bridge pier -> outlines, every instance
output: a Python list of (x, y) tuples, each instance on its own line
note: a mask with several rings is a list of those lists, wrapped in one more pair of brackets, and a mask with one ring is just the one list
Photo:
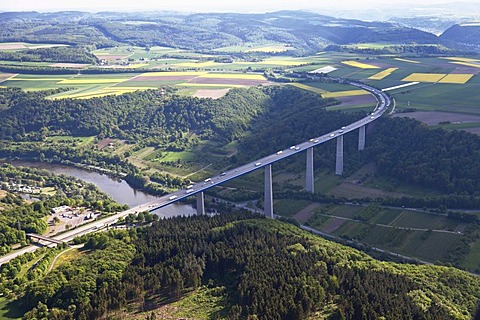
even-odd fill
[(196, 199), (197, 215), (205, 215), (204, 195), (204, 192), (200, 192), (196, 194)]
[(342, 175), (343, 173), (343, 135), (341, 135), (337, 137), (336, 159), (336, 163), (335, 174), (338, 175)]
[(361, 151), (365, 149), (365, 136), (366, 126), (364, 125), (359, 128), (359, 135), (358, 146), (358, 150)]
[(264, 213), (267, 218), (272, 218), (273, 220), (273, 198), (272, 177), (272, 172), (271, 165), (267, 165), (266, 167), (265, 165), (265, 180), (264, 201)]
[(313, 153), (313, 147), (307, 149), (306, 168), (306, 185), (305, 189), (307, 192), (314, 193), (314, 169), (313, 158), (314, 160)]

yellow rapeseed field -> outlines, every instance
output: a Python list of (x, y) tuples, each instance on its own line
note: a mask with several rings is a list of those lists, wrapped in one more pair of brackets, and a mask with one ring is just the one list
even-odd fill
[(299, 88), (302, 89), (314, 92), (315, 93), (322, 95), (322, 94), (329, 93), (328, 91), (318, 88), (310, 86), (300, 83), (292, 83), (291, 85)]
[(377, 66), (364, 63), (356, 61), (342, 61), (343, 64), (363, 69), (379, 69), (379, 67)]
[(124, 93), (129, 93), (140, 90), (157, 89), (154, 87), (107, 87), (96, 90), (77, 93), (72, 93), (66, 92), (60, 95), (53, 97), (53, 99), (62, 99), (66, 98), (81, 99), (85, 99), (97, 97), (101, 97), (111, 95), (120, 95)]
[(473, 74), (449, 74), (437, 82), (442, 83), (462, 84), (464, 84), (470, 80), (473, 76)]
[(88, 79), (74, 78), (72, 79), (66, 79), (59, 82), (57, 83), (60, 84), (97, 84), (114, 83), (118, 83), (126, 81), (130, 79), (130, 78), (119, 79), (111, 78), (101, 79), (103, 78), (97, 79)]
[(408, 76), (401, 81), (416, 82), (437, 82), (441, 79), (447, 75), (445, 74), (441, 74), (417, 73), (413, 73)]
[(263, 75), (259, 74), (253, 74), (233, 73), (208, 73), (200, 76), (200, 78), (208, 78), (229, 79), (236, 79), (255, 80), (266, 80), (266, 79)]
[(394, 71), (398, 69), (399, 68), (389, 68), (387, 69), (382, 71), (369, 77), (368, 79), (373, 80), (381, 80), (393, 73)]
[(444, 57), (446, 58), (442, 58), (444, 59), (457, 61), (468, 62), (480, 62), (480, 60), (476, 59), (460, 57)]
[(455, 61), (451, 61), (451, 63), (456, 64), (463, 65), (467, 66), (472, 67), (480, 68), (480, 64), (471, 63), (469, 62)]
[(370, 93), (364, 90), (348, 90), (346, 91), (341, 91), (324, 93), (322, 94), (322, 98), (334, 98), (351, 96), (365, 95)]
[(420, 64), (420, 62), (418, 61), (406, 59), (398, 58), (394, 58), (394, 60), (405, 62), (417, 64)]

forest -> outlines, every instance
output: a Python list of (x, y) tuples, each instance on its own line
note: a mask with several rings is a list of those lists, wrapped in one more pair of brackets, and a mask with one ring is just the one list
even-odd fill
[(187, 142), (182, 137), (183, 133), (193, 131), (201, 138), (229, 142), (239, 138), (250, 128), (253, 119), (271, 110), (284, 110), (295, 101), (307, 105), (321, 108), (335, 103), (334, 99), (323, 99), (310, 93), (288, 86), (289, 87), (257, 87), (233, 90), (220, 100), (204, 99), (171, 95), (164, 96), (160, 90), (140, 91), (124, 95), (80, 100), (71, 99), (51, 100), (42, 99), (46, 93), (26, 93), (18, 89), (0, 89), (0, 117), (0, 140), (41, 140), (47, 135), (64, 135), (83, 136), (100, 135), (138, 141), (142, 140), (147, 145), (155, 145), (176, 144), (178, 149)]
[(0, 60), (27, 62), (48, 62), (85, 63), (92, 64), (97, 63), (97, 58), (85, 47), (80, 47), (60, 46), (61, 47), (31, 49), (20, 51), (0, 51)]
[(20, 13), (5, 13), (0, 16), (0, 42), (14, 42), (23, 41), (37, 43), (59, 43), (57, 34), (63, 34), (61, 43), (73, 45), (91, 45), (97, 48), (113, 47), (122, 43), (137, 46), (162, 46), (208, 52), (214, 49), (242, 44), (259, 43), (283, 43), (292, 47), (297, 55), (316, 53), (329, 45), (340, 45), (352, 43), (391, 42), (399, 43), (439, 44), (439, 38), (430, 33), (387, 22), (369, 22), (331, 17), (310, 12), (294, 11), (283, 11), (261, 14), (238, 14), (234, 13), (224, 14), (210, 13), (185, 15), (181, 14), (152, 12), (144, 13), (116, 13), (112, 12), (86, 13), (82, 12), (40, 13), (36, 12)]
[(377, 123), (371, 139), (372, 142), (367, 150), (368, 155), (377, 163), (381, 173), (390, 177), (412, 184), (433, 187), (445, 193), (456, 194), (466, 194), (476, 196), (480, 196), (480, 141), (480, 136), (460, 131), (448, 131), (441, 129), (431, 129), (417, 121), (407, 118), (382, 118)]
[(24, 284), (26, 294), (19, 300), (28, 311), (24, 319), (37, 319), (43, 317), (54, 319), (89, 319), (113, 316), (119, 312), (148, 314), (149, 310), (179, 299), (201, 287), (224, 288), (221, 311), (210, 314), (212, 318), (247, 319), (306, 319), (315, 314), (324, 316), (328, 319), (377, 319), (383, 316), (390, 319), (470, 319), (475, 312), (480, 295), (480, 279), (453, 268), (434, 266), (421, 266), (380, 262), (356, 250), (316, 237), (285, 223), (264, 219), (246, 212), (207, 216), (182, 217), (154, 222), (152, 227), (105, 233), (84, 237), (84, 256), (56, 268), (42, 279)]

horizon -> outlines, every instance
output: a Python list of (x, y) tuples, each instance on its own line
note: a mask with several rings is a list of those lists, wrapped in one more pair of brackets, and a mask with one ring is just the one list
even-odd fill
[[(137, 0), (133, 6), (132, 1), (120, 0), (106, 0), (102, 1), (86, 0), (82, 1), (74, 0), (67, 1), (45, 0), (40, 3), (34, 0), (18, 0), (7, 3), (0, 4), (0, 12), (35, 11), (39, 12), (80, 11), (96, 13), (104, 11), (125, 12), (166, 11), (172, 11), (188, 13), (223, 13), (227, 12), (236, 13), (261, 13), (288, 10), (297, 10), (331, 14), (335, 12), (337, 16), (373, 15), (382, 18), (389, 15), (402, 14), (425, 14), (425, 8), (432, 8), (429, 12), (433, 14), (437, 6), (449, 6), (456, 4), (480, 5), (476, 0), (453, 1), (449, 0), (425, 0), (421, 2), (410, 0), (393, 0), (386, 2), (379, 2), (375, 0), (344, 0), (334, 3), (324, 0), (313, 2), (309, 0), (290, 0), (286, 1), (266, 0), (257, 1), (253, 0), (245, 0), (238, 4), (226, 3), (220, 0), (205, 0), (201, 2), (190, 0), (182, 0), (171, 3), (162, 2), (153, 4), (148, 0)], [(458, 12), (474, 14), (467, 9), (462, 11), (461, 5), (455, 8)]]

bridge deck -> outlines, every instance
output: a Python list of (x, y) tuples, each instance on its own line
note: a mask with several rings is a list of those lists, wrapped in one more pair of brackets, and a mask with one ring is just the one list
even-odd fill
[(59, 240), (47, 237), (42, 236), (37, 234), (32, 233), (28, 233), (27, 236), (28, 237), (36, 239), (53, 243), (60, 244), (64, 243), (64, 241)]

